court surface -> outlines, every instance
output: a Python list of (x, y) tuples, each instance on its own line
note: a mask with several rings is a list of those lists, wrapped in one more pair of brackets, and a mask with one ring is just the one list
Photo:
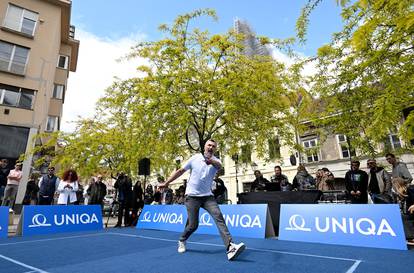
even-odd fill
[(0, 240), (0, 272), (10, 273), (59, 272), (86, 272), (90, 273), (121, 272), (143, 272), (147, 273), (160, 272), (212, 272), (216, 273), (227, 272), (267, 272), (282, 272), (286, 273), (301, 272), (319, 273), (326, 272), (373, 272), (377, 273), (386, 272), (414, 272), (414, 250), (405, 251), (339, 246), (284, 241), (272, 239), (259, 239), (233, 238), (237, 242), (243, 241), (248, 248), (234, 261), (228, 262), (220, 236), (194, 234), (187, 243), (187, 252), (182, 254), (177, 253), (177, 240), (179, 233), (172, 232), (126, 228), (118, 229), (112, 228), (103, 231), (91, 233), (75, 233), (43, 236), (17, 237)]

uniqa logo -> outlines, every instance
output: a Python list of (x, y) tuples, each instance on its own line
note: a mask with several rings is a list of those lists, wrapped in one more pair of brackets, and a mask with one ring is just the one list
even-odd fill
[[(253, 218), (251, 215), (245, 214), (241, 214), (243, 215), (237, 214), (227, 215), (223, 214), (223, 218), (225, 219), (226, 225), (234, 227), (252, 228), (256, 227), (261, 229), (262, 225), (260, 221), (260, 217), (256, 214)], [(211, 226), (213, 225), (211, 217), (209, 213), (205, 212), (200, 216), (199, 221), (199, 225), (202, 226)]]
[[(315, 217), (315, 224), (313, 228), (317, 231), (323, 233), (332, 232), (334, 233), (341, 232), (345, 234), (353, 234), (357, 233), (361, 234), (365, 236), (374, 236), (372, 235), (380, 236), (384, 234), (388, 234), (396, 238), (396, 234), (386, 219), (381, 219), (380, 223), (378, 224), (371, 219), (365, 217), (356, 219), (352, 218), (348, 218), (342, 217), (338, 219), (333, 217), (325, 217), (324, 221), (318, 217)], [(303, 216), (297, 214), (290, 216), (289, 223), (289, 227), (286, 227), (285, 230), (300, 231), (309, 231), (313, 230), (309, 227), (305, 227), (305, 220)]]
[(47, 223), (47, 219), (45, 215), (41, 214), (35, 214), (32, 218), (32, 224), (27, 227), (44, 227), (51, 226), (51, 224), (49, 223)]
[(64, 225), (68, 225), (73, 224), (71, 225), (86, 224), (99, 223), (98, 218), (94, 212), (92, 215), (90, 215), (86, 213), (82, 213), (84, 214), (72, 214), (54, 215), (54, 223), (58, 226)]
[(152, 215), (148, 210), (143, 216), (142, 220), (139, 221), (142, 222), (149, 222), (160, 223), (179, 224), (183, 224), (183, 216), (182, 214), (172, 213), (157, 213), (157, 212)]

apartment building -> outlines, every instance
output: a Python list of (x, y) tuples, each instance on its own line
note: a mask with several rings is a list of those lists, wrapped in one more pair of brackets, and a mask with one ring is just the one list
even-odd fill
[[(22, 153), (29, 151), (33, 147), (32, 138), (40, 132), (51, 132), (59, 130), (69, 72), (76, 72), (79, 46), (79, 41), (74, 38), (75, 28), (70, 25), (71, 11), (71, 0), (6, 0), (0, 2), (0, 158), (8, 158), (11, 168)], [(22, 203), (31, 166), (32, 158), (27, 158), (23, 163), (23, 178), (20, 184), (16, 201), (17, 205)]]

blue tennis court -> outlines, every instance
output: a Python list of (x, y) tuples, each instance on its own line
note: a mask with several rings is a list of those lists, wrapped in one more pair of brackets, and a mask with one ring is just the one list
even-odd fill
[(316, 244), (283, 241), (272, 239), (257, 239), (235, 238), (237, 242), (244, 241), (248, 248), (234, 261), (228, 262), (220, 236), (194, 234), (187, 243), (187, 252), (182, 254), (177, 253), (177, 243), (178, 233), (152, 230), (120, 229), (111, 228), (104, 231), (92, 233), (76, 233), (44, 236), (18, 237), (0, 240), (0, 272), (12, 273), (47, 272), (98, 272), (102, 273), (107, 272), (207, 272), (285, 272), (289, 273), (298, 272), (376, 272), (411, 272), (414, 267), (414, 252)]

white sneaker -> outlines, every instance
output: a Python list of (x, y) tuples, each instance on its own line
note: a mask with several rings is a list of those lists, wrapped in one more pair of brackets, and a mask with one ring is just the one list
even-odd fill
[(186, 242), (184, 241), (178, 241), (178, 253), (182, 253), (186, 252)]
[(228, 249), (227, 254), (228, 260), (232, 260), (234, 259), (242, 253), (246, 247), (244, 244), (245, 243), (236, 244), (231, 242), (230, 244), (229, 251)]

